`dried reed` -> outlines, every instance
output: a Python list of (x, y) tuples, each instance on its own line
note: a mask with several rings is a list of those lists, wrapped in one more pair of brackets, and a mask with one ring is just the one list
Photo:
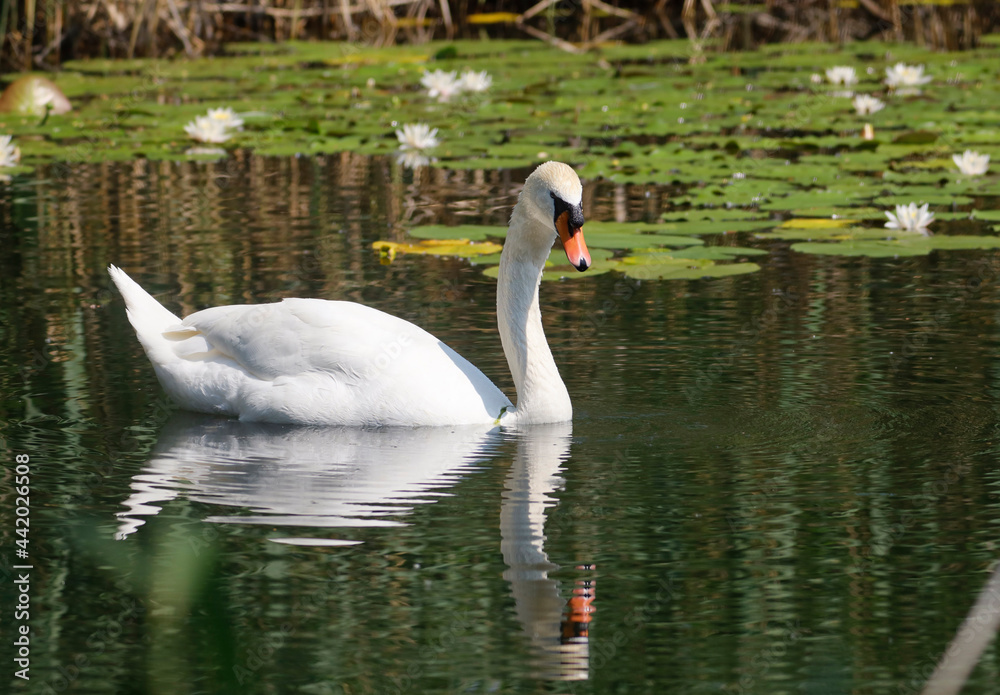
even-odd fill
[(968, 49), (1000, 22), (1000, 3), (981, 0), (769, 0), (762, 2), (705, 0), (466, 0), (150, 0), (3, 0), (0, 12), (0, 70), (54, 69), (64, 60), (83, 57), (195, 56), (219, 53), (231, 41), (346, 40), (384, 46), (397, 42), (422, 42), (434, 38), (532, 36), (570, 51), (583, 51), (607, 41), (686, 37), (699, 44), (710, 37), (718, 50), (745, 49), (764, 42), (842, 41), (871, 38), (912, 41), (937, 49)]

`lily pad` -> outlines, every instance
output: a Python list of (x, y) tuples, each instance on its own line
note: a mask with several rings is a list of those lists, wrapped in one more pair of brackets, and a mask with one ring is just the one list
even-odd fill
[(669, 233), (674, 231), (669, 224), (590, 222), (584, 226), (585, 239), (588, 246), (593, 248), (614, 249), (627, 249), (651, 246), (682, 246), (699, 245), (704, 243), (701, 239), (691, 236), (681, 236)]
[(839, 227), (789, 228), (781, 227), (766, 233), (757, 234), (757, 238), (764, 239), (775, 239), (799, 241), (807, 241), (824, 240), (844, 242), (866, 240), (883, 240), (892, 236), (891, 231), (884, 228), (864, 228), (860, 227), (846, 228)]
[[(546, 281), (583, 279), (603, 274), (615, 269), (615, 262), (611, 260), (613, 255), (612, 251), (601, 249), (591, 250), (592, 265), (585, 271), (579, 271), (567, 262), (559, 249), (554, 249), (545, 265), (542, 280)], [(483, 271), (483, 275), (496, 279), (500, 270), (497, 265), (500, 259), (500, 253), (493, 256), (486, 256), (475, 259), (475, 264), (493, 264)]]
[(414, 254), (469, 258), (499, 253), (502, 249), (501, 245), (486, 241), (474, 242), (467, 239), (428, 239), (413, 243), (403, 243), (388, 241), (377, 241), (372, 243), (372, 248), (376, 249), (385, 261), (391, 262), (397, 254)]
[(930, 144), (937, 141), (940, 134), (924, 130), (917, 130), (904, 133), (897, 136), (893, 139), (893, 144)]
[(828, 206), (816, 206), (818, 207), (801, 208), (789, 211), (795, 217), (821, 218), (834, 219), (834, 216), (849, 216), (858, 219), (869, 219), (884, 218), (884, 209), (864, 206), (853, 207), (843, 206), (844, 207)]
[(951, 236), (941, 235), (923, 236), (915, 235), (896, 239), (878, 240), (853, 239), (835, 243), (813, 242), (804, 242), (796, 243), (791, 246), (792, 250), (807, 254), (823, 255), (863, 256), (881, 258), (925, 255), (935, 250), (953, 250), (996, 249), (1000, 248), (1000, 237), (986, 236)]
[(614, 269), (636, 279), (685, 280), (722, 277), (755, 272), (761, 268), (756, 263), (732, 263), (720, 264), (708, 258), (692, 258), (680, 257), (676, 254), (663, 252), (649, 252), (622, 257), (615, 262)]
[[(701, 55), (705, 63), (693, 65), (688, 41), (654, 41), (642, 45), (602, 46), (599, 51), (573, 56), (537, 41), (454, 41), (384, 47), (328, 42), (287, 42), (279, 45), (229, 44), (226, 57), (191, 60), (70, 61), (55, 82), (74, 102), (74, 112), (45, 118), (23, 113), (0, 113), (0, 133), (14, 135), (27, 168), (54, 161), (183, 160), (223, 155), (191, 155), (184, 125), (209, 107), (231, 106), (246, 118), (245, 130), (224, 145), (229, 155), (314, 156), (345, 151), (392, 158), (398, 145), (393, 131), (408, 123), (426, 123), (439, 129), (433, 169), (469, 170), (528, 167), (550, 158), (572, 163), (585, 180), (612, 184), (670, 184), (671, 211), (657, 223), (588, 223), (584, 230), (592, 250), (702, 247), (715, 249), (713, 235), (746, 232), (794, 241), (883, 241), (884, 229), (845, 225), (846, 234), (829, 232), (827, 222), (799, 222), (767, 232), (783, 217), (864, 220), (884, 224), (883, 211), (896, 203), (931, 202), (940, 220), (965, 217), (975, 207), (996, 207), (996, 174), (966, 178), (953, 169), (951, 155), (967, 147), (988, 153), (1000, 146), (995, 105), (1000, 99), (995, 67), (1000, 57), (1000, 44), (986, 41), (973, 52), (928, 54), (915, 47), (868, 42), (842, 45), (765, 46), (756, 51)], [(809, 76), (839, 63), (873, 67), (872, 76), (859, 69), (858, 92), (878, 94), (888, 106), (871, 117), (877, 140), (860, 139), (862, 121), (836, 87), (811, 84)], [(487, 92), (438, 101), (419, 83), (424, 71), (488, 70), (494, 81)], [(917, 98), (885, 94), (882, 69), (891, 60), (923, 62), (938, 79)], [(414, 239), (503, 239), (503, 227), (414, 228)], [(953, 59), (960, 61), (962, 80), (947, 81)], [(973, 218), (993, 221), (988, 212)]]
[(482, 241), (488, 238), (505, 238), (508, 228), (497, 226), (469, 225), (448, 226), (440, 225), (426, 225), (412, 228), (408, 230), (408, 235), (423, 239), (458, 239), (474, 241)]
[(691, 247), (676, 251), (670, 251), (672, 258), (679, 259), (720, 260), (729, 261), (742, 256), (750, 256), (767, 255), (767, 251), (763, 249), (734, 246), (702, 246), (698, 247)]
[(848, 227), (856, 223), (856, 220), (846, 219), (806, 218), (792, 218), (781, 223), (780, 229), (803, 229), (808, 230), (838, 228)]

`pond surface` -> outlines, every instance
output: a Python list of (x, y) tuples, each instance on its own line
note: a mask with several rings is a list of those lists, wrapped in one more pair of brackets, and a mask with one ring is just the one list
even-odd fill
[[(297, 296), (361, 301), (418, 323), (466, 356), (511, 395), (513, 388), (495, 329), (494, 281), (467, 260), (420, 255), (379, 256), (373, 241), (406, 241), (405, 230), (421, 225), (504, 225), (528, 169), (493, 171), (404, 170), (390, 158), (345, 153), (296, 158), (260, 157), (238, 152), (227, 162), (136, 162), (43, 167), (0, 188), (0, 437), (9, 472), (18, 453), (31, 455), (32, 692), (239, 693), (916, 693), (977, 595), (999, 553), (1000, 256), (993, 250), (935, 251), (913, 257), (881, 258), (803, 254), (790, 249), (795, 240), (749, 231), (703, 236), (704, 242), (760, 249), (758, 272), (711, 279), (641, 280), (616, 272), (543, 283), (545, 331), (575, 404), (574, 422), (516, 432), (309, 429), (252, 425), (173, 411), (156, 381), (104, 269), (115, 262), (177, 314), (224, 303), (256, 303)], [(588, 220), (655, 222), (669, 206), (670, 188), (588, 181), (584, 199)], [(991, 646), (965, 692), (992, 693), (1000, 673), (1000, 648)], [(13, 559), (13, 488), (9, 474), (1, 491), (5, 570)], [(0, 592), (6, 607), (15, 595), (6, 574)], [(10, 665), (14, 651), (5, 638), (0, 661)]]

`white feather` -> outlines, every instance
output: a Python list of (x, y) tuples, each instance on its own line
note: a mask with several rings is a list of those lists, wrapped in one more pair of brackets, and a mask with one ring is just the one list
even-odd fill
[(519, 393), (519, 407), (515, 412), (510, 401), (482, 372), (442, 342), (416, 325), (369, 307), (350, 302), (291, 298), (275, 304), (213, 307), (178, 320), (115, 265), (108, 270), (125, 299), (130, 320), (162, 386), (181, 407), (195, 411), (233, 415), (243, 420), (281, 423), (402, 426), (491, 424), (503, 416), (503, 424), (567, 421), (572, 418), (572, 407), (542, 331), (537, 286), (554, 237), (552, 191), (574, 205), (580, 201), (580, 183), (573, 169), (553, 162), (540, 166), (528, 180), (513, 214), (498, 285), (498, 318), (504, 347)]

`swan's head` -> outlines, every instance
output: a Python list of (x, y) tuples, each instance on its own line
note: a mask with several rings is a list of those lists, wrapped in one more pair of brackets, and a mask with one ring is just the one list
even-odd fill
[(582, 206), (582, 186), (578, 176), (570, 166), (559, 162), (549, 161), (537, 167), (527, 179), (519, 198), (519, 204), (526, 206), (530, 215), (561, 239), (568, 260), (579, 271), (585, 271), (592, 263), (583, 235), (584, 216)]

